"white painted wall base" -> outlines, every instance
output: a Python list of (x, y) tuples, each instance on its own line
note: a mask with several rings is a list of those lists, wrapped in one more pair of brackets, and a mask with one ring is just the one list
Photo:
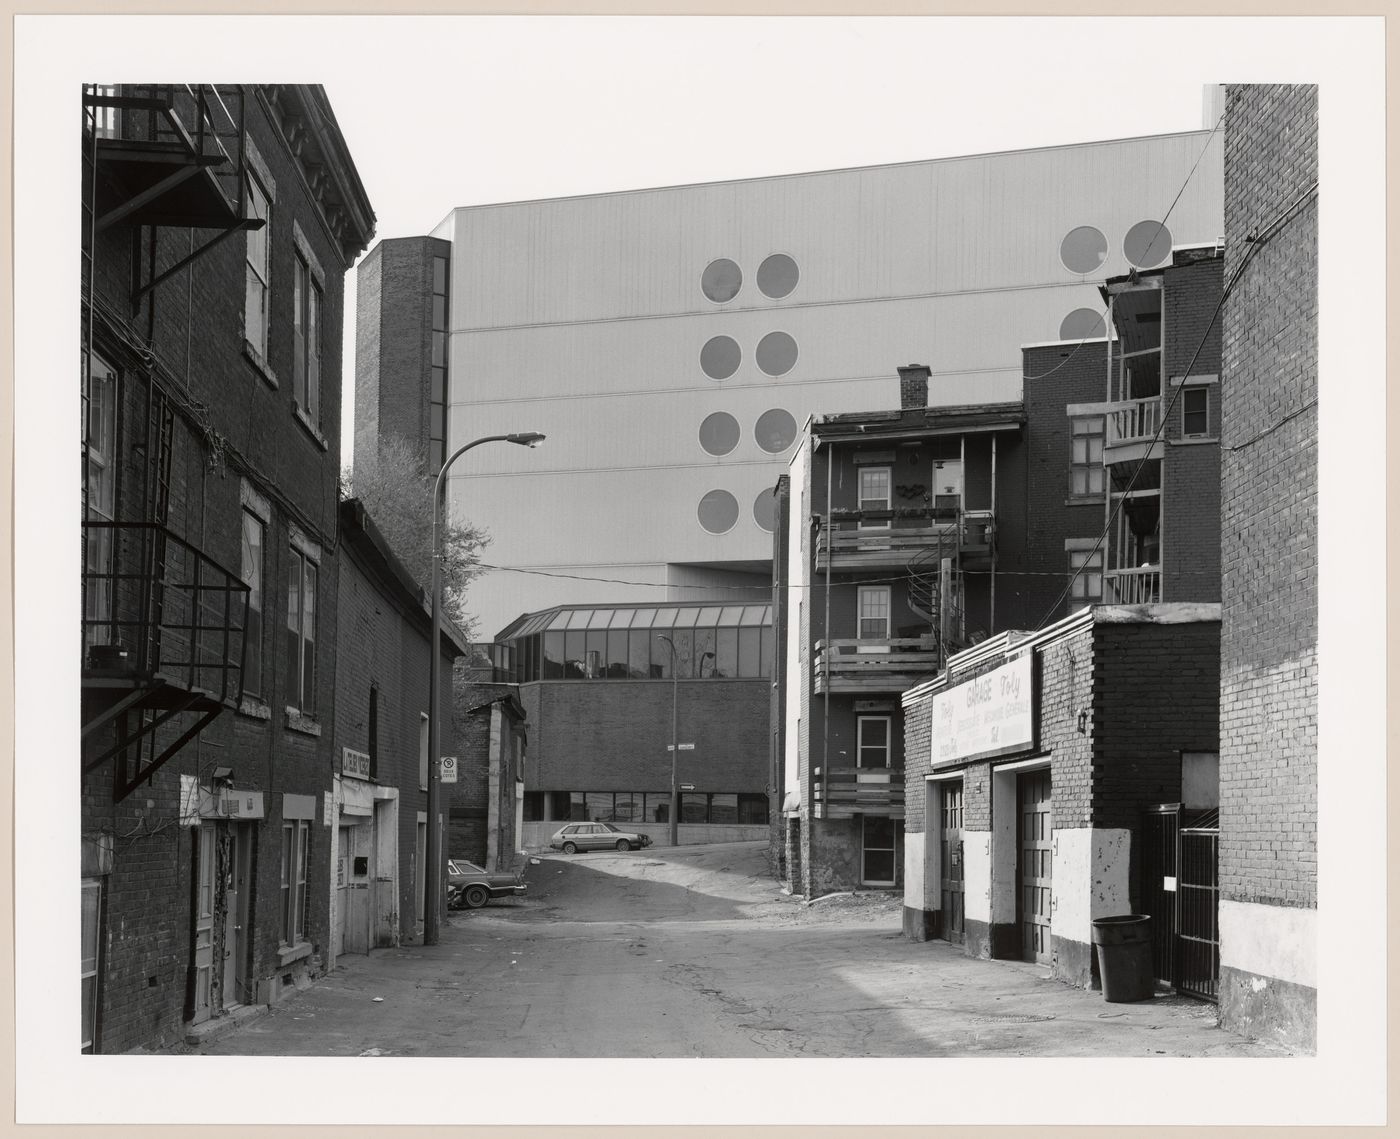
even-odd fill
[(1051, 931), (1054, 936), (1092, 945), (1092, 919), (1131, 913), (1129, 883), (1130, 831), (1118, 829), (1076, 828), (1055, 830), (1052, 872), (1053, 892)]
[(904, 840), (904, 907), (922, 910), (932, 908), (929, 904), (925, 887), (926, 871), (925, 853), (927, 836), (923, 832), (915, 833), (905, 832)]
[(992, 846), (992, 833), (988, 831), (963, 831), (964, 900), (964, 919), (991, 924)]
[(1313, 988), (1317, 988), (1317, 913), (1315, 909), (1289, 907), (1221, 900), (1219, 904), (1219, 922), (1221, 966)]

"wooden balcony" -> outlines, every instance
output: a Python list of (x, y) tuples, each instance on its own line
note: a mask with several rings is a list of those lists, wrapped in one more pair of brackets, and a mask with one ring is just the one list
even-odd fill
[(814, 816), (818, 818), (850, 818), (860, 814), (868, 814), (904, 819), (904, 771), (890, 768), (817, 767), (812, 774)]
[(964, 512), (954, 508), (929, 508), (865, 511), (848, 510), (832, 511), (829, 524), (824, 520), (816, 539), (816, 564), (818, 571), (901, 569), (930, 550), (932, 558), (966, 556), (989, 557), (993, 535), (991, 511)]
[(1105, 434), (1103, 460), (1106, 466), (1120, 463), (1139, 462), (1145, 459), (1161, 459), (1163, 447), (1161, 439), (1156, 437), (1161, 421), (1161, 396), (1153, 396), (1146, 399), (1122, 401), (1108, 405), (1105, 417)]
[(814, 693), (900, 693), (934, 675), (943, 663), (936, 636), (910, 638), (821, 640), (817, 642), (814, 655)]
[(1125, 605), (1159, 603), (1162, 599), (1161, 566), (1146, 566), (1138, 568), (1108, 571), (1104, 575), (1104, 603)]

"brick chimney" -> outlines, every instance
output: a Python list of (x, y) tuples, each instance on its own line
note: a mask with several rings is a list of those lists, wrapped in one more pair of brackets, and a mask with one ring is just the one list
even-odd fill
[(923, 409), (928, 406), (928, 383), (931, 373), (930, 366), (919, 364), (913, 364), (898, 367), (900, 382), (900, 410)]

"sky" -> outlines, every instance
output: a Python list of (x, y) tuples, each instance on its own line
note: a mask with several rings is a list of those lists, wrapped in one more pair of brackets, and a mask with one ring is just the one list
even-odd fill
[[(16, 16), (14, 127), (15, 387), (15, 543), (16, 640), (15, 889), (19, 1119), (24, 1122), (462, 1122), (462, 1085), (496, 1089), (471, 1103), (472, 1122), (902, 1123), (941, 1122), (1365, 1123), (1382, 1119), (1376, 1067), (1384, 1063), (1383, 880), (1384, 795), (1384, 761), (1384, 645), (1374, 609), (1344, 599), (1386, 596), (1383, 558), (1355, 558), (1356, 534), (1373, 534), (1384, 511), (1384, 416), (1348, 412), (1384, 407), (1384, 258), (1374, 255), (1384, 230), (1384, 27), (1380, 20), (1244, 18), (824, 18), (144, 17)], [(79, 1066), (71, 1038), (79, 1001), (69, 949), (77, 943), (77, 848), (62, 807), (78, 801), (78, 640), (54, 634), (54, 614), (72, 612), (81, 561), (79, 528), (54, 523), (80, 516), (74, 451), (53, 441), (78, 438), (78, 385), (59, 382), (77, 360), (79, 298), (77, 96), (80, 82), (152, 81), (324, 83), (385, 237), (427, 233), (455, 206), (890, 162), (1199, 129), (1205, 83), (1320, 82), (1322, 143), (1320, 604), (1321, 750), (1343, 762), (1320, 764), (1322, 955), (1319, 1056), (1283, 1064), (1189, 1062), (1082, 1066), (1065, 1062), (879, 1061), (878, 1087), (933, 1089), (930, 1095), (810, 1096), (802, 1088), (853, 1086), (871, 1074), (846, 1060), (797, 1071), (741, 1062), (680, 1063), (376, 1061), (396, 1094), (352, 1096), (345, 1068), (308, 1060), (287, 1080), (265, 1065), (114, 1056)]]

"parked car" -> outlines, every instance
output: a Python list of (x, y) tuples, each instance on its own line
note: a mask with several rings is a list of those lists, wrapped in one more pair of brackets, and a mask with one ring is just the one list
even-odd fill
[(473, 863), (462, 859), (449, 859), (448, 864), (448, 905), (453, 908), (481, 908), (490, 899), (525, 894), (526, 886), (521, 873), (489, 873)]
[(645, 834), (623, 831), (607, 822), (579, 822), (567, 824), (551, 837), (550, 847), (570, 855), (580, 850), (612, 849), (621, 850), (635, 850), (652, 844), (652, 838)]

